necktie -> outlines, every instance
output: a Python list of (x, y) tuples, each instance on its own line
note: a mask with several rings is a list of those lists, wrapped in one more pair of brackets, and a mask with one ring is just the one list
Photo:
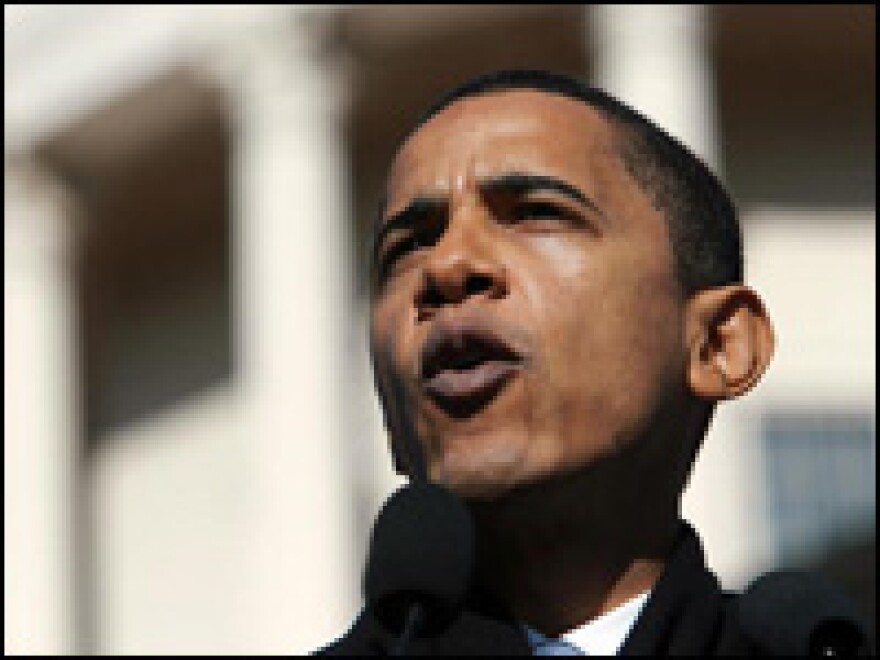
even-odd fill
[(539, 656), (581, 656), (586, 654), (578, 648), (570, 644), (563, 640), (557, 639), (549, 639), (545, 638), (538, 643), (534, 649), (534, 655)]

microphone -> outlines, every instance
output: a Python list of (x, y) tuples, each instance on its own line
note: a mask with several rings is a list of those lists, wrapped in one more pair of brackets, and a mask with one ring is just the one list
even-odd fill
[(392, 655), (403, 654), (411, 639), (418, 634), (441, 628), (461, 607), (473, 579), (475, 556), (475, 532), (470, 513), (462, 501), (445, 488), (426, 481), (420, 481), (403, 486), (393, 493), (382, 507), (372, 530), (364, 576), (364, 593), (367, 606), (385, 626), (399, 636)]
[(778, 655), (844, 656), (863, 655), (870, 652), (868, 636), (852, 603), (838, 588), (819, 576), (798, 571), (780, 571), (763, 576), (754, 582), (737, 600), (740, 619), (744, 632), (767, 653)]

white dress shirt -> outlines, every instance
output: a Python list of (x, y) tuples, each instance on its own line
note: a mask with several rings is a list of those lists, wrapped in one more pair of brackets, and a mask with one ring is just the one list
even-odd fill
[(565, 633), (558, 638), (548, 638), (528, 626), (524, 626), (529, 642), (535, 655), (616, 655), (639, 616), (650, 595), (650, 590), (628, 600), (614, 609)]

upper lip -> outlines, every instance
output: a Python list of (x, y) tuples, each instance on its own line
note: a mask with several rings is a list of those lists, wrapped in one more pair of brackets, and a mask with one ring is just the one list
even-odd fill
[(510, 333), (499, 329), (495, 323), (481, 317), (441, 320), (436, 321), (430, 330), (422, 349), (420, 364), (420, 375), (423, 380), (429, 379), (446, 369), (464, 369), (485, 361), (500, 361), (512, 363), (524, 362), (524, 352), (509, 335)]

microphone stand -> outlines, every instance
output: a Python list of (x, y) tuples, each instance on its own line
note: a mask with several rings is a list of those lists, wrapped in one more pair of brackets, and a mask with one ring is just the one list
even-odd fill
[(390, 655), (397, 656), (403, 655), (411, 639), (415, 634), (422, 621), (425, 612), (425, 608), (422, 603), (416, 601), (409, 606), (406, 621), (402, 632), (394, 647), (390, 650)]

